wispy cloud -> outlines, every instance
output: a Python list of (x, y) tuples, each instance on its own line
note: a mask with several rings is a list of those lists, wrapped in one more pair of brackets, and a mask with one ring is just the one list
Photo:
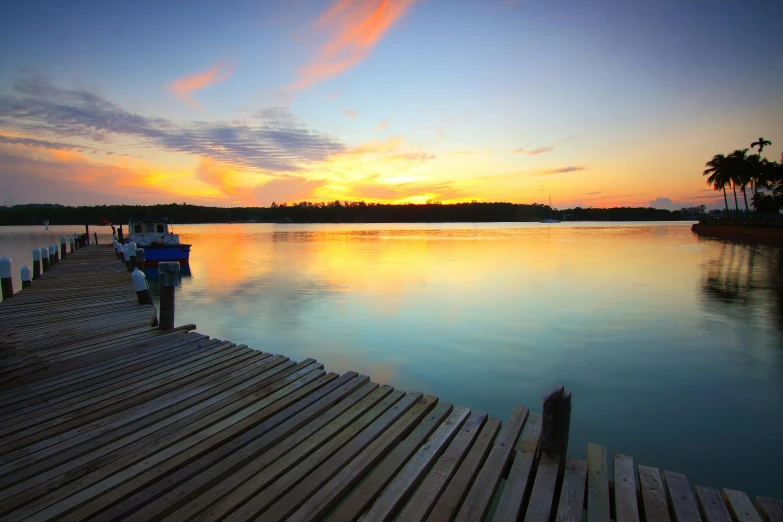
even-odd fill
[(585, 166), (565, 166), (567, 167), (562, 167), (554, 169), (544, 171), (543, 174), (552, 174), (567, 173), (574, 172), (590, 170)]
[(476, 154), (479, 152), (472, 150), (457, 150), (455, 151), (449, 152), (449, 155), (455, 155), (459, 156), (472, 155)]
[(331, 6), (314, 24), (315, 28), (327, 34), (326, 41), (320, 48), (313, 59), (300, 68), (298, 80), (290, 87), (294, 89), (302, 89), (324, 80), (331, 78), (351, 68), (367, 57), (374, 46), (380, 42), (395, 22), (401, 18), (416, 0), (336, 0)]
[(604, 191), (598, 191), (594, 192), (588, 192), (587, 195), (597, 195), (602, 193)]
[(520, 148), (510, 151), (513, 154), (523, 154), (533, 156), (550, 152), (554, 150), (554, 147), (548, 146), (540, 147), (536, 149), (530, 149)]
[(41, 77), (28, 77), (17, 82), (14, 87), (15, 94), (0, 96), (0, 126), (6, 130), (15, 129), (23, 134), (42, 136), (54, 135), (59, 138), (90, 139), (97, 142), (108, 143), (119, 137), (137, 139), (143, 144), (168, 151), (185, 153), (212, 158), (227, 165), (272, 171), (291, 172), (345, 150), (344, 145), (329, 136), (308, 129), (284, 108), (276, 108), (259, 113), (258, 117), (249, 121), (176, 123), (166, 119), (148, 117), (130, 112), (94, 93), (82, 90), (66, 90), (55, 87)]
[(376, 132), (385, 129), (387, 126), (388, 128), (389, 123), (387, 121), (383, 121), (374, 127), (372, 130)]
[(192, 105), (198, 104), (193, 95), (194, 92), (222, 82), (229, 78), (232, 73), (231, 67), (224, 63), (216, 65), (208, 70), (190, 75), (183, 76), (174, 80), (168, 85), (168, 89), (180, 99)]
[(352, 119), (356, 119), (358, 116), (358, 111), (349, 109), (342, 109), (342, 112), (348, 117)]

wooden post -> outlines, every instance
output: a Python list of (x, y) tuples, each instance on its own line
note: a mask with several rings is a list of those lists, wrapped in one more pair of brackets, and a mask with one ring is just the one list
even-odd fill
[(97, 232), (93, 232), (95, 243), (95, 245), (98, 245), (98, 241)]
[(59, 263), (59, 250), (56, 244), (54, 244), (54, 243), (50, 245), (50, 250), (51, 248), (54, 252), (53, 257), (54, 261), (54, 265)]
[(133, 285), (137, 295), (139, 305), (148, 304), (152, 305), (153, 303), (145, 274), (137, 268), (131, 274)]
[(46, 272), (49, 268), (49, 264), (48, 247), (42, 247), (40, 248), (42, 267), (42, 273)]
[(12, 260), (7, 257), (2, 257), (0, 260), (0, 286), (3, 300), (13, 298), (13, 282), (11, 277), (12, 269)]
[(135, 252), (136, 254), (136, 266), (139, 270), (144, 271), (145, 263), (145, 252), (143, 248), (136, 248)]
[(33, 280), (37, 280), (40, 279), (41, 273), (41, 253), (40, 249), (36, 248), (33, 251)]
[(60, 241), (60, 257), (61, 259), (65, 259), (67, 255), (67, 239), (65, 236), (61, 236)]
[(159, 321), (160, 329), (165, 330), (173, 329), (174, 325), (175, 309), (175, 289), (178, 283), (178, 276), (180, 265), (178, 262), (160, 262), (158, 265), (159, 276), (161, 280), (160, 313)]
[(72, 235), (69, 239), (70, 247), (70, 252), (73, 253), (76, 247), (75, 246), (75, 240), (73, 236)]
[(52, 268), (56, 263), (55, 256), (56, 248), (53, 244), (48, 245), (49, 261), (49, 267)]
[(542, 396), (542, 426), (540, 444), (541, 451), (559, 455), (561, 464), (564, 465), (567, 455), (571, 408), (571, 392), (565, 389), (563, 385), (558, 385)]
[(85, 235), (84, 233), (85, 241), (85, 245), (88, 245), (90, 240), (90, 235), (89, 226), (86, 222), (85, 227)]
[(32, 271), (29, 266), (23, 266), (21, 270), (22, 289), (32, 286)]
[(125, 255), (126, 267), (128, 272), (132, 272), (135, 267), (136, 263), (136, 246), (135, 242), (130, 242), (125, 245), (127, 248), (125, 251)]
[(118, 240), (121, 244), (123, 242), (123, 238), (122, 225), (119, 225), (118, 230), (117, 228)]

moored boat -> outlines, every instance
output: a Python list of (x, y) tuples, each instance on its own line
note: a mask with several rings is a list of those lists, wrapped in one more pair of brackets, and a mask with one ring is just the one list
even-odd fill
[(171, 222), (166, 217), (134, 217), (129, 220), (128, 229), (129, 233), (127, 241), (136, 243), (137, 248), (143, 248), (145, 256), (145, 266), (156, 267), (159, 262), (166, 261), (177, 261), (183, 266), (188, 265), (191, 245), (180, 243), (178, 234), (174, 234)]

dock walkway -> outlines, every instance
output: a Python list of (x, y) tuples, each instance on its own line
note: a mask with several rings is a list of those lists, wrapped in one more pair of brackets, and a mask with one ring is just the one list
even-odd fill
[(150, 305), (139, 305), (127, 272), (108, 247), (88, 246), (69, 254), (32, 285), (0, 304), (0, 520), (150, 520), (374, 521), (471, 521), (582, 522), (680, 522), (783, 522), (783, 501), (763, 498), (752, 501), (744, 492), (691, 487), (684, 475), (636, 465), (630, 456), (614, 454), (614, 477), (609, 477), (606, 449), (590, 444), (587, 463), (541, 447), (554, 428), (551, 418), (517, 405), (505, 422), (422, 393), (400, 391), (352, 371), (338, 376), (313, 359), (298, 362), (197, 333), (193, 324), (165, 332), (152, 326), (157, 311)]

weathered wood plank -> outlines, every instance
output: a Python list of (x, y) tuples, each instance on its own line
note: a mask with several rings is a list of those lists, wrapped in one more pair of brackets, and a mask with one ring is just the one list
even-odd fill
[(716, 490), (707, 488), (700, 486), (696, 486), (695, 490), (697, 503), (704, 522), (732, 522), (732, 518), (722, 497), (720, 492)]
[(699, 514), (698, 509), (686, 477), (682, 474), (668, 471), (664, 471), (663, 476), (663, 480), (666, 490), (668, 503), (675, 522), (700, 522), (701, 518)]
[(552, 512), (558, 473), (560, 466), (559, 454), (542, 452), (537, 468), (529, 503), (524, 519), (525, 522), (548, 522)]
[(760, 514), (766, 522), (783, 522), (783, 501), (778, 499), (763, 497), (756, 497), (756, 505)]
[(537, 462), (538, 451), (543, 418), (540, 414), (530, 414), (522, 434), (519, 446), (492, 521), (515, 522), (520, 518), (522, 509), (526, 502), (533, 484), (532, 472)]
[(639, 512), (637, 503), (637, 499), (634, 466), (632, 457), (620, 454), (614, 454), (615, 496), (614, 494), (616, 522), (639, 522)]
[(417, 484), (435, 461), (445, 450), (447, 444), (451, 441), (467, 418), (470, 412), (466, 407), (456, 407), (448, 418), (437, 428), (435, 432), (397, 475), (360, 519), (365, 522), (388, 522), (397, 512)]
[(480, 521), (486, 516), (501, 480), (508, 467), (512, 453), (529, 414), (529, 410), (525, 407), (515, 406), (500, 433), (495, 440), (491, 451), (464, 500), (455, 520), (459, 522)]
[(590, 443), (587, 450), (588, 461), (587, 522), (609, 522), (610, 518), (609, 491), (608, 482), (607, 459), (606, 448)]
[(723, 499), (727, 505), (732, 518), (736, 522), (762, 522), (751, 501), (746, 493), (739, 491), (727, 489), (723, 489)]
[(584, 505), (584, 499), (588, 466), (587, 462), (568, 457), (566, 463), (563, 484), (560, 491), (560, 495), (556, 517), (556, 522), (581, 522), (583, 517)]
[(646, 522), (671, 522), (666, 498), (666, 494), (659, 471), (658, 469), (640, 465), (638, 468), (639, 479)]
[(424, 521), (429, 514), (440, 495), (452, 477), (478, 435), (480, 430), (487, 418), (487, 414), (482, 412), (473, 412), (467, 420), (454, 439), (438, 460), (414, 493), (409, 501), (399, 515), (399, 519), (408, 522), (415, 522)]

